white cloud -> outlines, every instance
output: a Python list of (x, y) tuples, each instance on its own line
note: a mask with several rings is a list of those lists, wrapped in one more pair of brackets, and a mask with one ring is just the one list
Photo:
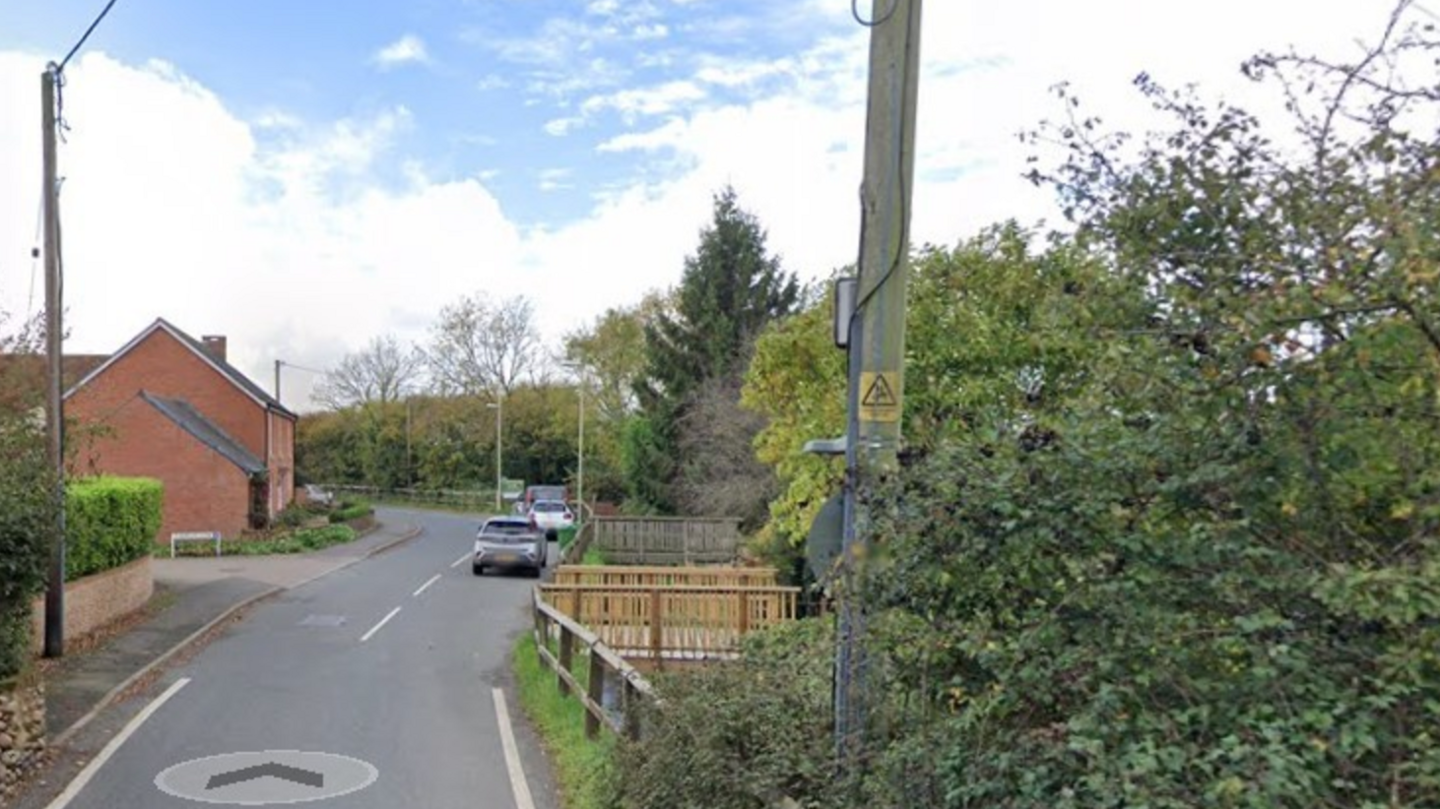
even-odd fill
[(495, 73), (490, 73), (476, 81), (476, 89), (483, 92), (499, 89), (504, 89), (511, 86), (510, 81), (503, 76)]
[[(420, 340), (437, 310), (463, 293), (533, 291), (541, 324), (552, 340), (608, 307), (637, 300), (646, 289), (674, 284), (710, 213), (710, 195), (729, 182), (759, 217), (786, 266), (810, 279), (853, 260), (858, 242), (857, 192), (862, 172), (867, 31), (856, 28), (771, 60), (675, 60), (687, 70), (655, 85), (593, 96), (592, 113), (613, 111), (648, 122), (646, 130), (597, 136), (596, 150), (641, 164), (629, 179), (608, 178), (589, 214), (542, 229), (522, 231), (486, 186), (501, 171), (515, 175), (501, 155), (471, 179), (435, 179), (424, 156), (403, 152), (401, 135), (420, 124), (401, 106), (353, 120), (304, 123), (277, 111), (243, 120), (211, 92), (167, 64), (127, 65), (93, 52), (72, 65), (65, 104), (73, 130), (61, 152), (72, 351), (111, 351), (158, 315), (194, 332), (229, 334), (232, 354), (246, 371), (265, 381), (274, 358), (322, 368), (381, 333)], [(1136, 0), (1018, 0), (1007, 4), (930, 3), (926, 8), (912, 229), (914, 242), (952, 243), (993, 220), (1055, 215), (1050, 195), (1021, 180), (1027, 150), (1014, 135), (1058, 111), (1048, 87), (1066, 78), (1110, 126), (1133, 129), (1154, 119), (1129, 82), (1142, 69), (1172, 85), (1198, 81), (1205, 93), (1247, 102), (1257, 92), (1235, 72), (1244, 55), (1300, 37), (1302, 46), (1349, 55), (1351, 37), (1377, 27), (1389, 0), (1218, 0), (1201, 7)], [(0, 308), (24, 311), (29, 287), (40, 148), (31, 126), (0, 129)], [(37, 108), (40, 58), (0, 52), (0, 109)], [(536, 177), (539, 188), (583, 187), (584, 170), (552, 169)], [(604, 57), (578, 50), (563, 57), (550, 77), (558, 88), (577, 52), (584, 66)], [(287, 402), (309, 382), (298, 373), (286, 377)], [(405, 180), (399, 189), (377, 179), (398, 166)], [(718, 88), (741, 92), (746, 101), (726, 103)], [(569, 44), (590, 42), (575, 28)]]
[(666, 114), (691, 105), (706, 98), (706, 91), (691, 81), (671, 81), (655, 87), (627, 89), (610, 94), (589, 97), (581, 106), (582, 112), (590, 116), (607, 109), (615, 110), (628, 119), (632, 119), (638, 115), (653, 116)]
[(539, 182), (538, 187), (543, 191), (552, 191), (573, 188), (572, 184), (566, 181), (573, 175), (573, 169), (563, 168), (552, 168), (539, 171)]
[(584, 123), (584, 118), (574, 116), (549, 120), (543, 127), (547, 134), (558, 137), (564, 136), (577, 127)]
[(637, 40), (653, 40), (662, 39), (669, 35), (669, 30), (666, 25), (658, 23), (652, 24), (644, 24), (636, 26), (632, 32), (632, 37)]
[(424, 43), (417, 35), (407, 34), (396, 41), (380, 49), (373, 55), (372, 60), (383, 69), (391, 68), (411, 63), (430, 63), (430, 57)]

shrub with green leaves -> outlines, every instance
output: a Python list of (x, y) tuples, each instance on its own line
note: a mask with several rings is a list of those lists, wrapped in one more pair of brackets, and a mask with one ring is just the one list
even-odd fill
[(365, 501), (346, 501), (341, 503), (340, 507), (329, 513), (329, 522), (334, 523), (341, 523), (359, 519), (373, 515), (374, 511), (373, 506)]
[(834, 787), (830, 714), (832, 637), (829, 620), (810, 619), (755, 633), (745, 640), (745, 656), (739, 661), (657, 676), (654, 681), (665, 701), (644, 707), (642, 739), (616, 747), (621, 804), (629, 809), (767, 809), (787, 797), (809, 801), (830, 794)]
[(121, 566), (149, 554), (153, 548), (162, 518), (163, 486), (158, 480), (143, 478), (95, 477), (71, 480), (67, 485), (67, 512), (66, 519), (67, 549), (66, 580), (72, 580)]
[(54, 491), (54, 479), (48, 468), (43, 437), (23, 420), (0, 417), (0, 488), (0, 681), (21, 672), (29, 657), (31, 599), (43, 588), (52, 532), (50, 492)]

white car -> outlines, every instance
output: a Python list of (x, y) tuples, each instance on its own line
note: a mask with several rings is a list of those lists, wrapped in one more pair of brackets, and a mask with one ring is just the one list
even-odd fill
[(529, 518), (534, 525), (547, 533), (574, 526), (574, 514), (564, 502), (549, 500), (535, 502), (529, 513)]

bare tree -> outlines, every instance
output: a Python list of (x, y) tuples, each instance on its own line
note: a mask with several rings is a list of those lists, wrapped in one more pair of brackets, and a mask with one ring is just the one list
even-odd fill
[(427, 361), (435, 386), (439, 392), (471, 395), (487, 392), (509, 394), (522, 379), (533, 379), (541, 369), (541, 339), (533, 318), (533, 305), (523, 295), (494, 302), (483, 300), (477, 295), (464, 297), (442, 310), (439, 323), (435, 326)]
[(753, 530), (764, 522), (768, 514), (768, 504), (779, 492), (779, 483), (772, 470), (755, 458), (754, 439), (766, 423), (765, 416), (741, 407), (740, 400), (744, 369), (733, 369), (725, 374), (705, 381), (687, 399), (687, 408), (677, 424), (679, 449), (686, 460), (675, 482), (674, 496), (681, 513), (700, 516), (726, 516), (740, 518), (744, 529)]
[(340, 409), (348, 406), (372, 402), (386, 403), (397, 401), (415, 389), (425, 367), (423, 354), (413, 347), (403, 347), (393, 335), (373, 338), (365, 349), (345, 356), (335, 368), (327, 372), (312, 395), (313, 400), (332, 409)]

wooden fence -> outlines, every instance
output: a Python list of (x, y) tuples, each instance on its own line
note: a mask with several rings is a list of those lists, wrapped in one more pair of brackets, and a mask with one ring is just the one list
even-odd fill
[(591, 539), (609, 561), (618, 565), (663, 565), (728, 564), (736, 559), (740, 543), (739, 520), (730, 518), (648, 517), (602, 517), (593, 520), (586, 526), (595, 533)]
[[(586, 709), (585, 730), (587, 737), (594, 738), (602, 724), (616, 733), (638, 738), (640, 732), (638, 700), (656, 698), (652, 686), (637, 670), (604, 644), (598, 636), (544, 601), (538, 587), (533, 594), (534, 637), (538, 654), (542, 664), (557, 672), (557, 686), (563, 694), (574, 694)], [(582, 647), (589, 666), (587, 687), (582, 689), (573, 671), (577, 644)], [(557, 651), (551, 652), (550, 640), (554, 636), (557, 641)], [(615, 695), (616, 699), (608, 700), (607, 695)]]
[(735, 657), (741, 637), (749, 631), (795, 619), (799, 587), (745, 586), (550, 584), (538, 587), (542, 598), (561, 612), (591, 630), (604, 643), (624, 657), (663, 663), (667, 660), (698, 660)]
[(699, 586), (760, 587), (777, 585), (777, 570), (767, 567), (721, 567), (715, 566), (695, 567), (600, 565), (563, 564), (554, 571), (553, 583), (559, 585)]

